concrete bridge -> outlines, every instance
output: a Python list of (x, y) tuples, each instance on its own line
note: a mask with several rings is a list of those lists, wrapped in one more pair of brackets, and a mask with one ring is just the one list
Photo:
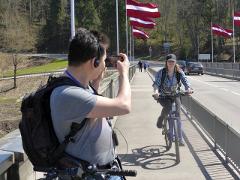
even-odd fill
[[(212, 132), (210, 128), (210, 135), (206, 136), (207, 132), (201, 128), (196, 117), (199, 118), (193, 108), (191, 112), (185, 113), (189, 106), (196, 107), (196, 103), (189, 104), (189, 100), (185, 100), (186, 107), (182, 113), (183, 126), (184, 130), (184, 137), (186, 144), (184, 147), (180, 147), (180, 163), (176, 163), (175, 151), (173, 147), (168, 151), (165, 150), (165, 142), (160, 130), (156, 126), (156, 122), (161, 110), (161, 106), (154, 101), (152, 97), (152, 82), (148, 72), (138, 72), (134, 73), (132, 69), (131, 74), (133, 77), (131, 82), (132, 96), (132, 111), (130, 114), (116, 118), (114, 127), (118, 135), (119, 141), (119, 145), (117, 151), (122, 160), (123, 168), (137, 170), (138, 173), (137, 177), (132, 177), (127, 179), (147, 180), (170, 179), (168, 180), (205, 179), (240, 179), (239, 172), (233, 166), (234, 164), (239, 167), (239, 160), (240, 156), (231, 164), (233, 154), (235, 158), (235, 151), (223, 154), (226, 150), (225, 146), (229, 148), (231, 144), (223, 146), (219, 141), (211, 138)], [(21, 139), (18, 129), (0, 140), (0, 180), (5, 179), (16, 179), (30, 180), (38, 178), (43, 174), (33, 172), (31, 164), (24, 153), (21, 144)], [(112, 80), (108, 87), (113, 90), (109, 91), (103, 91), (107, 94), (112, 96), (116, 95), (116, 91), (111, 84), (115, 82)], [(239, 152), (239, 145), (240, 137), (238, 132), (234, 140), (236, 151)], [(207, 116), (201, 115), (208, 121)], [(215, 138), (218, 138), (218, 134), (214, 134)], [(222, 131), (217, 129), (216, 132)], [(222, 148), (224, 152), (220, 152)], [(228, 135), (231, 132), (227, 131)]]

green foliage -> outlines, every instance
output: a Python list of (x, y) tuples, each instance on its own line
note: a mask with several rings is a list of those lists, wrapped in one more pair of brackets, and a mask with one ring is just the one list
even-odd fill
[[(240, 1), (212, 0), (153, 0), (149, 1), (145, 0), (138, 0), (141, 2), (150, 2), (158, 4), (161, 17), (153, 20), (158, 24), (155, 28), (150, 30), (144, 29), (151, 37), (147, 41), (135, 40), (135, 49), (139, 56), (147, 56), (149, 46), (153, 46), (153, 54), (157, 56), (164, 53), (162, 45), (165, 41), (171, 43), (171, 51), (183, 56), (197, 57), (198, 48), (198, 38), (199, 40), (200, 52), (210, 53), (211, 49), (210, 25), (211, 21), (224, 27), (228, 28), (232, 28), (232, 15), (233, 1), (236, 10), (240, 10)], [(35, 51), (47, 53), (60, 53), (67, 52), (70, 38), (70, 0), (0, 0), (0, 47), (1, 51), (14, 52), (31, 52)], [(84, 27), (88, 29), (95, 29), (106, 33), (111, 40), (110, 53), (116, 53), (116, 1), (103, 0), (99, 1), (93, 0), (75, 0), (75, 17), (76, 29), (79, 27)], [(125, 0), (118, 1), (119, 19), (119, 29), (120, 51), (125, 53), (126, 45)], [(229, 44), (228, 40), (214, 36), (214, 45), (216, 52), (220, 52)], [(236, 28), (236, 40), (239, 41), (240, 28)]]
[(49, 13), (49, 15), (46, 20), (46, 24), (43, 28), (40, 35), (39, 40), (39, 45), (38, 47), (39, 51), (56, 52), (62, 52), (60, 53), (66, 52), (68, 45), (70, 34), (70, 27), (69, 6), (69, 2), (66, 0), (50, 0)]
[(76, 26), (79, 27), (83, 27), (89, 29), (99, 29), (100, 25), (101, 25), (101, 21), (98, 14), (95, 6), (94, 5), (94, 1), (92, 0), (81, 0), (79, 1), (75, 1), (76, 7)]

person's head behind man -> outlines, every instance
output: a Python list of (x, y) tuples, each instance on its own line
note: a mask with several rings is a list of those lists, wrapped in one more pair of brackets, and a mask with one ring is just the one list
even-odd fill
[(103, 47), (107, 50), (109, 48), (110, 44), (110, 40), (106, 34), (102, 33), (99, 33), (101, 32), (94, 30), (89, 31), (95, 36)]
[(73, 68), (77, 68), (83, 65), (85, 70), (86, 68), (86, 72), (91, 72), (93, 73), (92, 78), (96, 78), (99, 74), (99, 73), (103, 71), (105, 67), (106, 49), (106, 45), (105, 47), (103, 42), (102, 44), (100, 40), (95, 34), (88, 30), (83, 28), (79, 28), (74, 37), (70, 43), (69, 49), (68, 60), (68, 66)]

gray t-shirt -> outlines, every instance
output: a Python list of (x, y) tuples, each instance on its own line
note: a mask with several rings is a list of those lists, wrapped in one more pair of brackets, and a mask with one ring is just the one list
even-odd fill
[[(62, 86), (57, 88), (52, 92), (50, 100), (51, 113), (55, 132), (60, 142), (63, 142), (64, 138), (70, 131), (71, 126), (72, 122), (80, 123), (92, 109), (95, 105), (97, 96), (93, 94), (93, 90), (90, 88), (83, 88), (72, 86)], [(112, 130), (105, 118), (100, 119), (88, 119), (84, 126), (75, 136), (75, 143), (70, 142), (67, 147), (66, 150), (67, 153), (73, 156), (87, 161), (91, 163), (102, 165), (106, 164), (110, 162), (114, 159), (114, 151), (112, 137)]]

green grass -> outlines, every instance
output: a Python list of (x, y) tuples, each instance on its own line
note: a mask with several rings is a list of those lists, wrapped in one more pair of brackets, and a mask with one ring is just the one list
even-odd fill
[[(67, 67), (67, 61), (65, 60), (55, 60), (52, 62), (44, 65), (32, 67), (22, 69), (18, 69), (17, 72), (17, 76), (22, 75), (32, 74), (41, 73), (57, 71), (57, 70), (62, 69), (66, 67)], [(12, 77), (13, 75), (13, 71), (9, 71), (4, 74), (4, 77)]]

